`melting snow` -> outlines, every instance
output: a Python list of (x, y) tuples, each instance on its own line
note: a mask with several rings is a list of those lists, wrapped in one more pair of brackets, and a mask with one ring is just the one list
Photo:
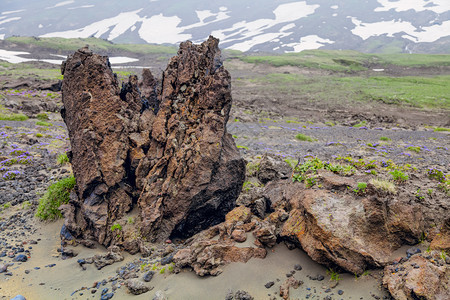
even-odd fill
[[(4, 60), (10, 63), (19, 63), (33, 61), (41, 61), (53, 64), (61, 64), (66, 57), (67, 56), (54, 54), (48, 54), (51, 56), (59, 57), (64, 59), (38, 59), (21, 57), (21, 55), (29, 55), (29, 52), (17, 51), (12, 51), (0, 49), (0, 60)], [(120, 56), (116, 57), (109, 57), (110, 64), (121, 64), (134, 62), (139, 61), (138, 59), (129, 57)]]
[(429, 10), (433, 11), (437, 13), (443, 13), (450, 10), (450, 0), (435, 0), (431, 1), (427, 0), (397, 0), (395, 3), (390, 0), (377, 0), (383, 7), (377, 7), (374, 11), (389, 11), (391, 8), (398, 12), (405, 11), (412, 9), (416, 11), (422, 11)]
[(82, 6), (67, 8), (71, 10), (83, 8), (91, 8), (95, 6), (96, 5), (82, 5)]
[(316, 35), (310, 35), (300, 38), (300, 43), (292, 43), (283, 45), (283, 47), (292, 47), (295, 49), (292, 51), (285, 51), (288, 52), (299, 52), (305, 50), (317, 49), (321, 47), (325, 44), (332, 44), (335, 42), (328, 39), (323, 39)]
[(20, 57), (20, 55), (27, 55), (31, 53), (27, 52), (13, 51), (4, 50), (0, 49), (0, 60), (4, 60), (10, 63), (19, 63), (29, 61), (35, 60), (33, 59)]
[[(183, 40), (191, 39), (189, 38), (193, 37), (189, 34), (181, 34), (185, 29), (177, 27), (180, 22), (181, 24), (181, 20), (178, 16), (168, 17), (163, 16), (163, 14), (159, 14), (151, 17), (149, 19), (145, 18), (143, 19), (141, 28), (139, 30), (139, 36), (144, 40), (150, 43), (155, 43), (159, 44), (168, 43), (177, 43)], [(162, 27), (165, 30), (161, 30)]]
[(99, 38), (105, 33), (109, 31), (113, 27), (108, 37), (108, 40), (111, 40), (115, 38), (124, 33), (138, 21), (142, 20), (137, 13), (143, 9), (138, 10), (129, 12), (121, 13), (115, 17), (105, 19), (91, 24), (85, 27), (78, 29), (59, 32), (55, 32), (44, 34), (39, 37), (51, 37), (80, 38), (87, 38), (93, 36)]
[(427, 27), (421, 27), (419, 31), (409, 22), (390, 20), (392, 21), (386, 21), (371, 23), (365, 23), (353, 17), (351, 19), (356, 26), (351, 30), (353, 34), (360, 36), (364, 40), (372, 36), (377, 36), (385, 34), (390, 37), (397, 33), (403, 32), (407, 34), (401, 37), (407, 38), (415, 42), (433, 42), (443, 37), (447, 36), (450, 31), (450, 21), (446, 21), (439, 25), (435, 25)]
[(7, 11), (0, 13), (3, 15), (16, 13), (21, 12), (26, 10), (24, 9), (20, 9), (22, 10)]
[(109, 57), (109, 60), (111, 64), (120, 64), (134, 62), (139, 61), (139, 59), (127, 57)]
[(231, 28), (213, 31), (211, 35), (218, 37), (222, 43), (237, 41), (241, 41), (228, 47), (235, 50), (246, 51), (250, 50), (254, 46), (263, 43), (273, 41), (274, 39), (288, 36), (293, 33), (285, 31), (294, 27), (290, 26), (287, 30), (286, 26), (276, 32), (271, 33), (265, 31), (279, 24), (295, 21), (305, 17), (315, 12), (319, 5), (309, 5), (304, 1), (300, 2), (296, 2), (279, 5), (274, 11), (275, 19), (260, 19), (250, 22), (242, 21), (234, 24)]
[(22, 18), (20, 17), (13, 17), (11, 18), (10, 18), (0, 21), (0, 25), (1, 24), (13, 21), (19, 20)]
[(63, 1), (56, 4), (54, 6), (46, 7), (46, 9), (50, 9), (59, 7), (71, 4), (75, 2), (76, 1), (70, 0), (68, 1)]

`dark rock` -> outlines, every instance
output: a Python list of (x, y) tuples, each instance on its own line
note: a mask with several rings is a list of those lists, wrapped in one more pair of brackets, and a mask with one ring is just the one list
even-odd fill
[(302, 266), (298, 264), (296, 264), (295, 266), (294, 264), (294, 269), (298, 271), (302, 270)]
[(113, 298), (114, 294), (113, 292), (111, 293), (109, 293), (102, 295), (100, 299), (103, 300), (108, 300), (112, 298)]
[(14, 261), (21, 262), (25, 262), (29, 259), (28, 258), (27, 256), (23, 254), (21, 254), (17, 255), (14, 259)]
[(150, 282), (152, 279), (155, 273), (154, 271), (148, 271), (148, 272), (144, 274), (143, 279), (146, 282)]
[(173, 260), (173, 255), (169, 255), (167, 256), (162, 258), (161, 261), (161, 265), (165, 265), (171, 263)]
[(269, 282), (264, 285), (267, 289), (272, 287), (274, 284), (274, 283), (275, 282), (271, 281)]
[(344, 291), (342, 290), (338, 290), (338, 295), (343, 295), (344, 293)]

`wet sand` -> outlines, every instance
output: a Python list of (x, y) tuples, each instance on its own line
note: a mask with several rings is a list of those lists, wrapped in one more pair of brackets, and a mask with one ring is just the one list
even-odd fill
[[(280, 300), (279, 291), (280, 285), (287, 279), (286, 274), (294, 270), (294, 264), (302, 265), (302, 270), (296, 271), (293, 277), (304, 282), (298, 289), (290, 289), (290, 299), (306, 299), (309, 293), (309, 299), (322, 299), (328, 295), (333, 299), (374, 299), (371, 295), (384, 296), (388, 294), (380, 288), (379, 276), (372, 276), (372, 272), (380, 271), (369, 271), (369, 275), (363, 276), (357, 279), (351, 274), (339, 274), (341, 279), (336, 287), (326, 292), (332, 283), (326, 268), (313, 261), (300, 249), (288, 250), (284, 244), (280, 244), (269, 250), (266, 259), (252, 259), (246, 263), (235, 263), (225, 266), (222, 274), (203, 278), (188, 270), (183, 270), (178, 274), (167, 273), (161, 274), (157, 271), (151, 282), (145, 284), (152, 288), (150, 292), (135, 296), (129, 293), (124, 285), (116, 290), (113, 299), (152, 299), (156, 291), (162, 290), (169, 299), (224, 299), (229, 291), (245, 290), (256, 299), (270, 299), (274, 296)], [(94, 249), (89, 249), (82, 246), (72, 247), (79, 255), (62, 261), (57, 251), (60, 244), (59, 231), (63, 220), (51, 223), (41, 223), (34, 219), (36, 231), (30, 238), (35, 239), (41, 239), (37, 245), (33, 245), (30, 259), (24, 263), (16, 263), (7, 270), (12, 271), (13, 276), (6, 276), (2, 274), (0, 291), (1, 299), (9, 299), (19, 294), (25, 296), (28, 300), (41, 299), (99, 299), (102, 289), (107, 287), (111, 293), (111, 282), (99, 288), (95, 294), (91, 294), (91, 288), (95, 282), (114, 277), (118, 268), (140, 257), (139, 253), (134, 256), (124, 253), (125, 260), (97, 270), (94, 265), (85, 265), (87, 270), (83, 271), (76, 259), (90, 257), (95, 254), (106, 253), (106, 249), (99, 245)], [(312, 280), (306, 276), (322, 275), (326, 278), (322, 281)], [(274, 281), (274, 285), (267, 290), (263, 285), (270, 281)], [(344, 295), (338, 295), (338, 290), (342, 290)], [(53, 263), (55, 267), (45, 267)], [(30, 274), (25, 274), (25, 270), (30, 270)], [(76, 292), (83, 287), (89, 288)], [(37, 271), (34, 267), (41, 267)]]

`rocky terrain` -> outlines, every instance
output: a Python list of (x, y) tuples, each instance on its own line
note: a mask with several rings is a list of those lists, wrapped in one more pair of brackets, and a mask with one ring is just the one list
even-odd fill
[[(218, 58), (217, 40), (211, 39), (201, 45), (184, 42), (159, 81), (148, 72), (121, 80), (114, 75), (105, 58), (82, 48), (67, 59), (63, 67), (62, 96), (53, 83), (18, 91), (6, 88), (2, 91), (1, 168), (0, 270), (3, 282), (0, 294), (6, 300), (22, 293), (26, 298), (69, 299), (101, 298), (206, 299), (437, 299), (449, 297), (450, 248), (448, 131), (434, 129), (449, 126), (446, 111), (429, 111), (371, 103), (340, 110), (320, 110), (320, 103), (306, 107), (296, 114), (287, 108), (292, 101), (288, 98), (275, 108), (269, 101), (251, 95), (250, 88), (236, 85)], [(65, 220), (47, 223), (34, 218), (38, 204), (50, 184), (68, 177), (73, 172), (77, 181), (68, 203), (62, 206)], [(236, 78), (246, 73), (231, 62)], [(27, 79), (8, 78), (9, 84)], [(230, 83), (234, 88), (232, 109)], [(296, 72), (310, 72), (299, 68)]]

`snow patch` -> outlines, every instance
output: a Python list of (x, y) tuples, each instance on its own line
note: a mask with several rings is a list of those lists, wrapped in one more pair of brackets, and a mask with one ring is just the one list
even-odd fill
[(109, 60), (111, 64), (120, 64), (134, 62), (139, 61), (139, 59), (127, 57), (109, 57)]
[(91, 8), (95, 6), (96, 5), (81, 5), (83, 6), (73, 7), (67, 8), (70, 10), (78, 9), (83, 8)]
[(10, 18), (0, 21), (0, 24), (2, 24), (13, 21), (19, 20), (22, 18), (20, 17), (13, 17), (11, 18)]
[(212, 31), (212, 35), (218, 37), (222, 43), (238, 42), (228, 47), (231, 49), (243, 51), (248, 51), (254, 46), (263, 43), (273, 41), (274, 39), (288, 36), (293, 33), (285, 31), (294, 27), (290, 26), (287, 30), (286, 26), (277, 32), (266, 32), (271, 28), (279, 24), (295, 21), (313, 14), (320, 5), (309, 5), (304, 1), (300, 2), (295, 2), (279, 5), (274, 11), (275, 19), (259, 19), (251, 22), (241, 21), (234, 24), (230, 28)]
[(392, 2), (389, 0), (377, 0), (381, 7), (375, 8), (375, 12), (388, 11), (392, 9), (398, 12), (406, 11), (412, 9), (416, 11), (416, 12), (428, 10), (432, 11), (436, 13), (442, 13), (446, 12), (450, 10), (450, 1), (446, 0), (435, 0), (431, 1), (427, 0), (397, 0), (396, 2)]
[(0, 34), (0, 40), (3, 40), (5, 36), (5, 34)]
[(31, 53), (27, 52), (15, 51), (11, 51), (0, 49), (0, 60), (4, 60), (10, 63), (18, 63), (30, 61), (35, 60), (33, 59), (20, 57), (20, 55), (28, 55)]
[(404, 32), (406, 35), (401, 36), (415, 42), (433, 42), (443, 37), (447, 36), (450, 31), (450, 20), (434, 25), (426, 27), (420, 27), (420, 30), (414, 26), (410, 22), (390, 20), (392, 21), (384, 21), (372, 23), (364, 23), (356, 18), (352, 17), (351, 19), (354, 25), (355, 23), (355, 28), (351, 30), (353, 34), (360, 36), (361, 38), (365, 40), (372, 36), (378, 36), (386, 34), (389, 38), (395, 34)]
[[(142, 25), (139, 31), (139, 36), (144, 40), (149, 43), (163, 44), (166, 43), (172, 43), (174, 44), (184, 40), (190, 39), (192, 36), (189, 34), (181, 34), (185, 29), (177, 27), (181, 22), (180, 18), (176, 16), (170, 17), (166, 17), (162, 14), (142, 19)], [(164, 28), (164, 31), (159, 29)]]
[(38, 27), (40, 29), (44, 27), (43, 24), (39, 24)]
[(46, 7), (46, 9), (50, 9), (59, 7), (71, 4), (75, 2), (74, 0), (71, 0), (67, 1), (63, 1), (58, 3), (53, 6), (49, 7)]
[(334, 5), (329, 8), (333, 9), (337, 9), (340, 7), (338, 5)]
[(283, 45), (283, 47), (291, 47), (295, 49), (292, 51), (286, 51), (287, 53), (292, 52), (299, 52), (305, 50), (317, 49), (325, 45), (326, 44), (332, 44), (335, 42), (334, 41), (327, 39), (322, 38), (316, 35), (310, 35), (300, 38), (300, 39), (299, 43), (292, 43)]
[(87, 38), (93, 36), (99, 38), (108, 31), (112, 28), (112, 29), (107, 39), (111, 40), (126, 32), (130, 28), (137, 22), (143, 19), (137, 14), (143, 9), (138, 9), (138, 10), (129, 12), (121, 13), (114, 17), (105, 19), (91, 24), (79, 29), (57, 32), (48, 33), (40, 36), (41, 37), (54, 37), (77, 38)]
[(20, 9), (22, 10), (7, 11), (0, 13), (3, 15), (17, 13), (25, 11), (25, 9)]

